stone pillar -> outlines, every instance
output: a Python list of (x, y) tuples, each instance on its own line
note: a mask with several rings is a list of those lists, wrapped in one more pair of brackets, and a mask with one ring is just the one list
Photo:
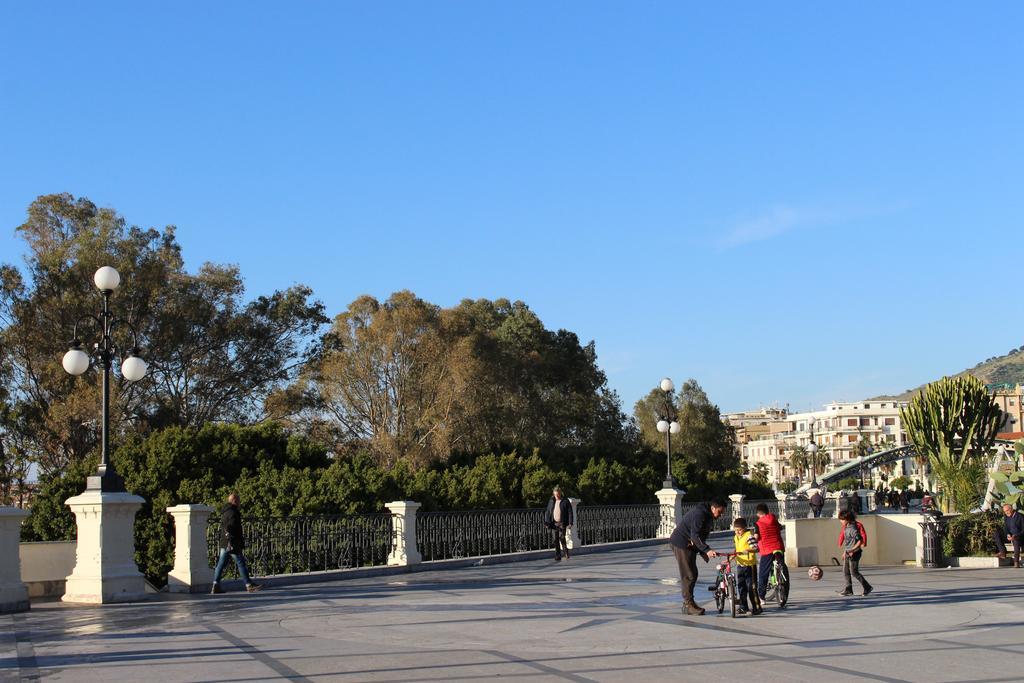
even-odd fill
[(20, 508), (0, 506), (0, 613), (7, 613), (25, 611), (29, 609), (29, 600), (26, 586), (22, 581), (19, 549), (21, 524), (29, 512)]
[(567, 537), (567, 549), (576, 549), (582, 546), (578, 530), (578, 516), (577, 507), (582, 499), (569, 497), (569, 499), (572, 509), (573, 526), (568, 530)]
[[(778, 502), (779, 515), (778, 513), (777, 518), (780, 524), (784, 524), (789, 517), (789, 513), (787, 505), (787, 501), (795, 499), (795, 496), (791, 496), (783, 493), (779, 493), (775, 495)], [(748, 519), (748, 525), (751, 523)]]
[(392, 549), (387, 561), (387, 565), (396, 566), (416, 565), (422, 563), (422, 554), (417, 550), (416, 533), (416, 516), (421, 504), (413, 501), (394, 501), (384, 506), (392, 513), (393, 535)]
[(835, 510), (833, 516), (836, 518), (838, 518), (841, 508), (842, 499), (840, 497), (840, 492), (828, 492), (827, 497), (835, 500)]
[(733, 494), (729, 496), (730, 504), (729, 514), (732, 515), (728, 521), (729, 528), (732, 528), (732, 520), (743, 516), (743, 501), (746, 495), (742, 494)]
[(861, 500), (862, 501), (858, 511), (863, 510), (866, 512), (870, 512), (874, 509), (872, 504), (874, 491), (873, 489), (858, 489), (856, 493)]
[(175, 527), (175, 541), (174, 566), (168, 577), (168, 591), (174, 593), (192, 593), (208, 591), (212, 586), (213, 570), (210, 566), (207, 536), (207, 522), (214, 509), (206, 505), (183, 504), (165, 509), (173, 516)]
[(143, 498), (124, 492), (87, 491), (65, 501), (76, 517), (77, 527), (76, 566), (67, 579), (62, 601), (99, 604), (141, 600), (146, 598), (146, 583), (134, 560), (134, 517), (144, 502)]
[(661, 505), (661, 511), (660, 522), (657, 535), (658, 538), (668, 538), (682, 519), (682, 499), (684, 495), (684, 491), (672, 488), (664, 488), (654, 493)]

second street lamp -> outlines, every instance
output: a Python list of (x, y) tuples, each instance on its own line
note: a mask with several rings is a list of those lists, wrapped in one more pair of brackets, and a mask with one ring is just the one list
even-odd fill
[[(122, 356), (121, 373), (125, 380), (134, 382), (143, 379), (147, 370), (146, 362), (138, 356), (139, 351), (136, 332), (128, 321), (113, 318), (109, 305), (110, 297), (121, 282), (117, 271), (108, 265), (96, 270), (94, 281), (102, 296), (102, 308), (98, 316), (89, 314), (79, 319), (75, 324), (72, 342), (62, 361), (63, 368), (71, 375), (78, 376), (86, 372), (91, 364), (91, 357), (83, 348), (78, 332), (80, 323), (90, 321), (96, 324), (99, 339), (93, 345), (95, 359), (102, 365), (102, 413), (101, 458), (96, 474), (87, 478), (87, 490), (107, 492), (125, 492), (124, 482), (116, 472), (109, 458), (109, 426), (110, 372), (116, 355)], [(131, 333), (132, 347), (124, 354), (115, 343), (112, 336), (115, 328), (125, 326)]]
[(671, 435), (679, 433), (680, 425), (675, 419), (675, 411), (671, 399), (674, 385), (669, 378), (664, 378), (660, 384), (660, 388), (665, 394), (663, 407), (656, 426), (658, 432), (666, 434), (666, 477), (663, 483), (663, 487), (669, 489), (676, 489), (676, 482), (671, 472)]
[(814, 426), (813, 419), (810, 423), (810, 437), (807, 449), (811, 463), (812, 471), (812, 487), (817, 487), (816, 468), (818, 446), (815, 441)]

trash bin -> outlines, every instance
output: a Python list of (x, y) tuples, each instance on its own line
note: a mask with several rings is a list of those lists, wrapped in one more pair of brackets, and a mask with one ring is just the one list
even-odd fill
[(918, 524), (923, 528), (923, 568), (939, 568), (945, 566), (942, 544), (944, 532), (944, 522), (941, 517), (941, 513), (936, 513), (929, 510), (924, 516), (925, 521)]

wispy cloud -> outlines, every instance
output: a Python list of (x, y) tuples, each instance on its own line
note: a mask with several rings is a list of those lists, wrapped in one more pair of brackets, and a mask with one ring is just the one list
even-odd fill
[(810, 227), (825, 227), (870, 216), (889, 213), (903, 207), (835, 207), (778, 205), (754, 217), (736, 224), (716, 241), (716, 246), (720, 249), (729, 249), (752, 243), (771, 239), (801, 228)]

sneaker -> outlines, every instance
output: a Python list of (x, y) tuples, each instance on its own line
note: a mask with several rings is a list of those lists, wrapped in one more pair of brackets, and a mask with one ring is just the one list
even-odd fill
[(556, 556), (555, 558), (555, 562), (561, 562), (562, 560), (561, 556)]
[(254, 593), (259, 591), (263, 588), (261, 584), (252, 583), (246, 585), (246, 590), (250, 593)]
[(755, 607), (754, 609), (753, 607), (751, 614), (757, 616), (755, 615), (759, 615), (763, 613), (763, 609), (759, 607)]
[(221, 588), (219, 584), (213, 584), (211, 590), (211, 594), (223, 594), (225, 591)]
[(736, 613), (739, 614), (744, 615), (748, 613), (747, 609), (743, 607), (737, 607), (736, 609)]
[(870, 585), (865, 585), (863, 591), (863, 596), (867, 596), (868, 595), (873, 591), (873, 587)]
[(841, 596), (849, 596), (853, 595), (853, 592), (851, 588), (846, 588), (846, 589), (836, 592)]

